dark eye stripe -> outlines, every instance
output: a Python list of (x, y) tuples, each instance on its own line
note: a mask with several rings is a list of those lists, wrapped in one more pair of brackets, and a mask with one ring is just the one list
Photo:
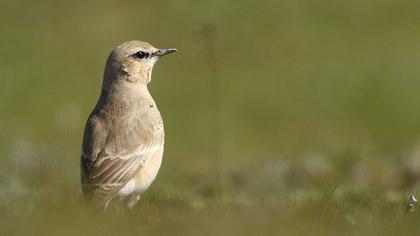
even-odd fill
[(133, 55), (135, 58), (141, 59), (148, 58), (149, 58), (149, 53), (141, 51), (137, 52)]

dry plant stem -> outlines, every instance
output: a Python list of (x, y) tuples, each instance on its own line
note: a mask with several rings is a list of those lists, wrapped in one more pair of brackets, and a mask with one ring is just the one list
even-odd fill
[(213, 118), (209, 120), (209, 126), (210, 130), (209, 135), (209, 144), (210, 156), (213, 157), (216, 177), (216, 189), (219, 200), (223, 201), (222, 165), (221, 163), (222, 153), (221, 146), (222, 140), (221, 119), (220, 86), (220, 77), (218, 74), (217, 66), (216, 62), (217, 62), (215, 42), (216, 27), (212, 24), (206, 24), (201, 27), (198, 35), (204, 45), (203, 45), (208, 66), (208, 87), (210, 92), (208, 108), (213, 114)]

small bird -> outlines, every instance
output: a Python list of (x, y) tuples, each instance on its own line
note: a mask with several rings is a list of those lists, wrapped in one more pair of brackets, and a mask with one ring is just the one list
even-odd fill
[(101, 93), (96, 105), (88, 118), (84, 132), (81, 156), (81, 178), (82, 190), (85, 197), (96, 205), (105, 209), (110, 201), (117, 196), (127, 208), (133, 208), (140, 198), (140, 194), (144, 192), (154, 180), (161, 165), (164, 146), (164, 130), (162, 118), (152, 97), (147, 87), (151, 80), (153, 66), (160, 57), (176, 51), (174, 48), (158, 49), (146, 42), (140, 41), (128, 41), (115, 48), (108, 57), (105, 67)]

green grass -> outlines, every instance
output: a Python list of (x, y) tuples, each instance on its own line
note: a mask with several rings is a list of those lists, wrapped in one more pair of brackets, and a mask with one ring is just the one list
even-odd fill
[[(405, 204), (410, 194), (416, 194), (420, 186), (420, 108), (420, 27), (419, 2), (413, 0), (291, 1), (171, 1), (59, 1), (44, 0), (36, 2), (1, 0), (0, 9), (0, 235), (55, 234), (60, 235), (141, 234), (214, 235), (218, 234), (271, 235), (279, 234), (296, 235), (372, 235), (419, 234), (419, 218), (417, 213), (406, 215)], [(99, 94), (105, 60), (111, 49), (120, 43), (132, 39), (146, 40), (158, 47), (176, 47), (178, 52), (162, 59), (155, 68), (150, 89), (164, 118), (166, 135), (164, 162), (156, 181), (144, 195), (138, 207), (124, 216), (111, 210), (104, 215), (82, 207), (79, 182), (79, 157), (84, 123)]]

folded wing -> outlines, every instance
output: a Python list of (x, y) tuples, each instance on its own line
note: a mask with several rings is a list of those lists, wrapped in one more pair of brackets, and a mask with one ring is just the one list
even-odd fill
[(112, 127), (108, 127), (102, 122), (100, 118), (94, 116), (89, 119), (85, 129), (84, 141), (81, 160), (82, 190), (87, 197), (96, 201), (105, 206), (139, 171), (156, 151), (163, 146), (164, 135), (162, 122), (160, 116), (145, 117), (140, 116), (141, 121), (123, 121)]

